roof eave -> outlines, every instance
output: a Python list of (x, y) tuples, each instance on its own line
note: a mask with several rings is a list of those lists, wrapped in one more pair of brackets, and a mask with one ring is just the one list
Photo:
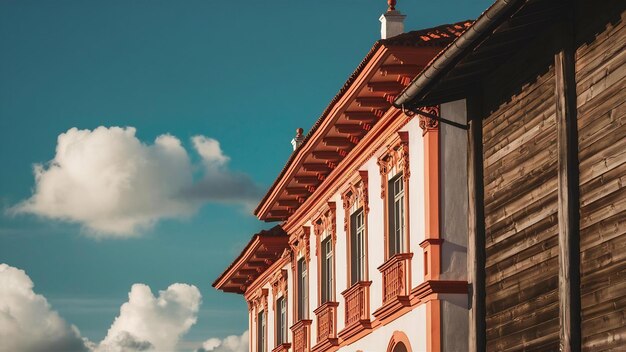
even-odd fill
[(419, 106), (417, 102), (428, 89), (449, 70), (470, 50), (477, 46), (485, 36), (486, 36), (505, 20), (508, 16), (520, 8), (527, 0), (498, 0), (493, 4), (462, 34), (451, 43), (425, 67), (399, 95), (394, 101), (393, 105), (398, 108), (405, 106)]

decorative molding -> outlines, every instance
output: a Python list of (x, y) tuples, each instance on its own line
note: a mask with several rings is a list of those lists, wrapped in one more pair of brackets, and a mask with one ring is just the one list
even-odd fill
[(268, 312), (268, 289), (263, 288), (259, 288), (254, 294), (248, 302), (250, 310), (250, 305), (252, 305), (252, 311), (254, 311), (254, 318), (257, 322), (259, 312), (262, 311)]
[(325, 232), (332, 238), (333, 248), (336, 242), (336, 202), (327, 202), (322, 208), (319, 213), (319, 214), (313, 223), (314, 231), (315, 235), (317, 238), (316, 255), (320, 256), (319, 255), (319, 243), (320, 243), (322, 234)]
[(397, 132), (397, 137), (390, 145), (382, 156), (378, 158), (377, 165), (378, 163), (381, 179), (381, 198), (384, 199), (387, 191), (388, 174), (394, 169), (402, 171), (405, 179), (405, 183), (407, 183), (410, 176), (409, 155), (408, 132), (404, 131)]
[(302, 226), (298, 232), (296, 232), (290, 240), (290, 246), (293, 252), (293, 257), (292, 266), (295, 270), (295, 264), (300, 257), (304, 257), (307, 264), (310, 260), (310, 230), (309, 226)]
[(281, 295), (287, 299), (287, 290), (288, 284), (287, 286), (288, 280), (287, 282), (288, 275), (287, 270), (283, 269), (274, 273), (271, 280), (272, 294), (274, 298), (274, 305), (277, 298)]
[[(424, 134), (430, 130), (437, 130), (439, 123), (436, 119), (419, 114), (418, 115), (420, 128), (422, 129)], [(440, 116), (440, 106), (438, 105), (436, 106), (432, 106), (420, 108), (420, 110), (432, 115)]]
[(362, 207), (366, 216), (369, 212), (368, 187), (368, 175), (367, 171), (358, 171), (358, 176), (353, 181), (349, 183), (347, 189), (341, 194), (345, 214), (344, 219), (344, 231), (349, 231), (350, 211), (354, 204), (357, 204), (359, 208)]

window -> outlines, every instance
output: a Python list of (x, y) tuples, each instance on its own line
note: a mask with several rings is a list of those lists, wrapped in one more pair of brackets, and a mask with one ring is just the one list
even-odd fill
[(297, 287), (298, 300), (297, 304), (298, 304), (297, 310), (298, 316), (298, 320), (308, 319), (308, 285), (307, 268), (306, 263), (304, 257), (297, 261), (298, 282)]
[(388, 207), (389, 212), (388, 216), (389, 224), (389, 241), (388, 245), (389, 257), (391, 257), (398, 253), (404, 252), (405, 224), (405, 206), (404, 179), (401, 173), (390, 180), (388, 184), (388, 200), (389, 204)]
[(277, 299), (276, 304), (276, 327), (277, 331), (276, 333), (277, 345), (279, 345), (287, 342), (287, 310), (285, 297), (284, 296)]
[(334, 299), (333, 280), (333, 252), (331, 236), (327, 236), (327, 238), (322, 241), (321, 246), (322, 251), (321, 266), (321, 303), (323, 304)]
[(266, 326), (265, 311), (262, 311), (258, 313), (257, 327), (257, 351), (260, 352), (266, 352), (266, 334), (265, 336)]
[(351, 232), (350, 240), (351, 252), (351, 286), (358, 282), (365, 280), (365, 223), (363, 208), (360, 208), (352, 214), (350, 218)]

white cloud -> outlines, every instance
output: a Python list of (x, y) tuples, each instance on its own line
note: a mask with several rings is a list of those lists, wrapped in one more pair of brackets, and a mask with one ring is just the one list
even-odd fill
[(181, 336), (186, 333), (196, 321), (201, 298), (201, 294), (195, 286), (177, 283), (170, 286), (165, 291), (160, 291), (158, 297), (154, 296), (148, 286), (141, 284), (133, 285), (129, 294), (129, 301), (123, 304), (120, 310), (120, 314), (115, 320), (104, 339), (94, 351), (99, 352), (155, 351), (174, 351)]
[(259, 189), (247, 175), (232, 172), (225, 167), (229, 159), (222, 151), (218, 141), (204, 136), (192, 137), (194, 148), (201, 158), (203, 166), (200, 180), (194, 182), (193, 175), (194, 168), (188, 154), (178, 138), (167, 134), (157, 137), (152, 145), (143, 143), (135, 136), (136, 129), (129, 127), (98, 127), (92, 131), (73, 128), (58, 136), (55, 158), (47, 163), (34, 165), (35, 185), (33, 196), (10, 209), (14, 213), (29, 213), (52, 219), (67, 221), (81, 224), (89, 235), (96, 237), (125, 237), (137, 235), (161, 219), (187, 217), (195, 213), (204, 202), (219, 202), (240, 203), (248, 206), (259, 198)]
[(25, 271), (0, 263), (0, 352), (37, 352), (41, 351), (52, 352), (132, 352), (136, 351), (169, 352), (175, 351), (180, 339), (196, 321), (202, 296), (196, 286), (178, 283), (171, 285), (155, 297), (148, 286), (141, 284), (133, 285), (129, 294), (129, 300), (121, 306), (119, 314), (109, 329), (105, 338), (98, 345), (81, 337), (79, 330), (66, 322), (49, 305), (46, 298), (33, 292), (33, 283)]
[(52, 310), (45, 297), (34, 293), (32, 281), (24, 271), (5, 264), (0, 264), (0, 352), (7, 352), (20, 351), (24, 352), (47, 351), (63, 351), (67, 352), (82, 351), (87, 351), (86, 341), (81, 338), (78, 329), (64, 321), (56, 312)]
[(201, 348), (197, 349), (196, 352), (247, 352), (249, 347), (249, 332), (245, 331), (242, 335), (232, 335), (227, 337), (222, 340), (216, 338), (212, 338), (207, 340), (203, 343)]

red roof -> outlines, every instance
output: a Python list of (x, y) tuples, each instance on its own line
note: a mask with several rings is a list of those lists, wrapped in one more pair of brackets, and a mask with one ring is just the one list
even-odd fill
[(299, 148), (292, 154), (274, 182), (255, 210), (255, 215), (262, 217), (259, 213), (261, 209), (268, 199), (276, 187), (298, 155), (304, 148), (325, 119), (329, 117), (328, 115), (338, 102), (350, 88), (378, 50), (382, 47), (429, 47), (444, 48), (468, 28), (472, 25), (473, 21), (468, 20), (457, 23), (442, 25), (437, 27), (408, 32), (391, 38), (376, 41), (372, 48), (355, 70), (349, 77), (346, 82), (329, 104), (308, 132)]
[(284, 230), (278, 225), (268, 230), (264, 230), (254, 235), (239, 255), (219, 277), (213, 282), (212, 286), (225, 292), (244, 293), (247, 287), (257, 278), (270, 266), (277, 261), (288, 246), (288, 236)]

